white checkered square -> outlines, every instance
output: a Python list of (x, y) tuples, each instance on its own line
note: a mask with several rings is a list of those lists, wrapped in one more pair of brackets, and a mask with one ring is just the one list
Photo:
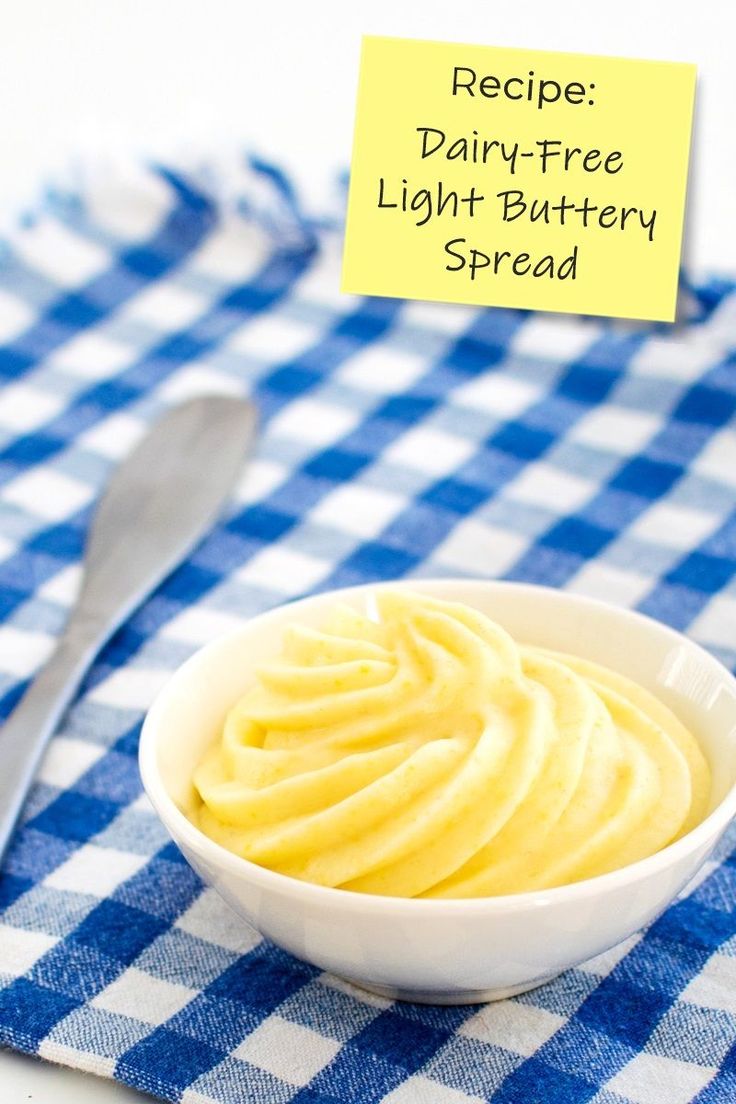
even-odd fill
[(243, 619), (235, 615), (201, 606), (194, 605), (187, 608), (164, 626), (163, 634), (168, 638), (199, 646), (243, 625)]
[(229, 351), (245, 355), (268, 364), (275, 364), (295, 358), (309, 348), (316, 336), (314, 327), (304, 321), (288, 317), (275, 312), (257, 316), (236, 330), (226, 343), (226, 347)]
[(558, 362), (576, 360), (589, 348), (601, 333), (602, 327), (600, 323), (587, 320), (558, 318), (542, 315), (532, 315), (519, 329), (512, 341), (512, 348), (516, 354), (546, 360), (554, 360)]
[(539, 462), (525, 467), (517, 478), (507, 485), (506, 493), (515, 500), (553, 510), (555, 514), (564, 514), (575, 511), (595, 493), (595, 486), (590, 481), (562, 470), (549, 463)]
[(405, 505), (405, 499), (389, 492), (358, 484), (351, 484), (338, 487), (321, 501), (310, 513), (310, 520), (366, 539), (375, 538), (398, 515)]
[(0, 287), (0, 341), (4, 343), (10, 342), (31, 325), (36, 316), (30, 305), (13, 294), (6, 289)]
[(629, 530), (630, 535), (649, 542), (685, 551), (697, 546), (713, 531), (718, 522), (718, 518), (709, 512), (662, 501), (656, 503), (636, 520)]
[(453, 404), (485, 412), (498, 420), (515, 418), (531, 405), (539, 397), (540, 389), (532, 383), (509, 374), (497, 372), (489, 372), (480, 375), (457, 388), (453, 395)]
[(0, 945), (2, 949), (2, 968), (4, 973), (17, 977), (24, 975), (49, 950), (58, 942), (58, 938), (39, 931), (31, 931), (5, 924), (0, 924)]
[[(67, 1076), (57, 1067), (62, 1066), (96, 1075), (94, 1081), (90, 1078), (79, 1078), (77, 1074), (69, 1073), (69, 1085), (74, 1087), (74, 1104), (99, 1104), (100, 1096), (96, 1086), (98, 1077), (112, 1078), (118, 1059), (57, 1042), (53, 1037), (46, 1037), (38, 1046), (38, 1056), (58, 1068), (49, 1073), (54, 1084), (54, 1096), (49, 1099), (54, 1104), (59, 1100), (60, 1081)], [(35, 1094), (28, 1099), (36, 1099), (42, 1104), (50, 1098), (36, 1098)], [(91, 1089), (94, 1083), (94, 1097), (87, 1094), (87, 1089)]]
[(576, 441), (604, 451), (625, 455), (634, 454), (642, 449), (656, 432), (661, 428), (661, 421), (654, 415), (631, 409), (613, 406), (595, 408), (580, 421), (570, 432), (570, 438)]
[(461, 335), (473, 321), (476, 315), (475, 308), (466, 305), (453, 303), (440, 303), (422, 300), (411, 300), (403, 304), (400, 321), (401, 328), (414, 327), (421, 330), (437, 331), (452, 337)]
[(170, 677), (171, 671), (152, 667), (135, 667), (129, 666), (115, 670), (90, 692), (89, 699), (106, 705), (126, 709), (147, 710), (160, 690)]
[(96, 1008), (123, 1015), (157, 1026), (162, 1024), (178, 1012), (197, 995), (196, 991), (182, 985), (156, 978), (134, 967), (130, 967), (90, 1002)]
[(127, 455), (142, 437), (146, 429), (146, 423), (128, 412), (118, 412), (106, 418), (79, 436), (78, 443), (84, 448), (112, 460), (118, 460)]
[(157, 283), (148, 287), (133, 298), (130, 302), (119, 314), (118, 318), (148, 325), (159, 331), (169, 332), (186, 327), (204, 312), (208, 303), (201, 295), (172, 283)]
[[(180, 1099), (181, 1104), (214, 1104), (213, 1097), (209, 1091), (201, 1092), (190, 1087), (185, 1089)], [(217, 1075), (219, 1072), (219, 1068), (216, 1066), (212, 1074)]]
[(220, 226), (206, 237), (189, 263), (189, 267), (199, 277), (215, 280), (231, 291), (231, 285), (244, 283), (254, 275), (263, 262), (266, 251), (270, 244), (266, 236), (258, 226), (238, 216), (226, 217), (222, 219)]
[(682, 993), (682, 999), (706, 1008), (722, 1010), (736, 1016), (736, 957), (715, 953), (706, 963), (700, 973), (695, 976)]
[(106, 752), (102, 746), (73, 738), (61, 736), (55, 736), (50, 743), (42, 761), (37, 777), (43, 783), (63, 789), (73, 786), (77, 781)]
[(235, 577), (249, 584), (263, 586), (286, 595), (297, 594), (307, 590), (318, 583), (331, 569), (331, 563), (280, 545), (270, 545), (255, 555), (246, 566), (236, 572)]
[(93, 494), (92, 488), (60, 472), (45, 468), (34, 468), (19, 476), (8, 484), (3, 493), (4, 501), (18, 507), (30, 514), (47, 521), (58, 521), (71, 515), (88, 503)]
[(134, 361), (138, 353), (136, 349), (114, 340), (95, 329), (90, 329), (82, 331), (51, 355), (49, 363), (69, 374), (88, 380), (98, 380), (115, 375)]
[(438, 563), (468, 575), (497, 576), (508, 570), (524, 552), (528, 546), (527, 538), (518, 534), (486, 524), (471, 517), (458, 523), (447, 538), (436, 551), (434, 557)]
[(736, 295), (732, 292), (725, 296), (710, 316), (702, 328), (703, 336), (706, 340), (722, 342), (729, 348), (733, 348), (733, 336), (736, 331)]
[(459, 1034), (526, 1056), (533, 1054), (566, 1022), (564, 1017), (541, 1008), (513, 1001), (491, 1003), (483, 1007), (459, 1028)]
[(145, 791), (140, 793), (138, 797), (129, 804), (126, 811), (137, 814), (150, 815), (156, 815), (152, 804)]
[(54, 575), (49, 578), (39, 589), (38, 594), (45, 600), (64, 606), (70, 605), (77, 595), (81, 582), (83, 571), (81, 564), (75, 563), (64, 567)]
[(712, 344), (695, 331), (679, 331), (675, 338), (651, 336), (633, 356), (630, 363), (630, 370), (638, 374), (663, 379), (687, 382), (699, 378), (707, 366), (713, 363), (714, 351)]
[(140, 870), (147, 861), (147, 857), (87, 843), (83, 845), (45, 879), (45, 885), (59, 890), (95, 896), (100, 898), (108, 896), (121, 884)]
[(340, 1049), (340, 1043), (336, 1040), (327, 1038), (311, 1029), (283, 1019), (272, 1014), (235, 1049), (234, 1055), (268, 1072), (292, 1085), (301, 1086), (308, 1084), (334, 1057)]
[(736, 429), (723, 429), (712, 437), (697, 457), (693, 460), (692, 469), (700, 475), (732, 488), (736, 486)]
[(361, 390), (389, 395), (402, 392), (413, 384), (426, 369), (426, 363), (421, 357), (410, 351), (389, 346), (378, 348), (369, 345), (347, 359), (338, 374), (339, 381)]
[(653, 584), (650, 577), (616, 567), (606, 562), (591, 560), (582, 567), (569, 583), (569, 588), (577, 593), (627, 607), (634, 607), (651, 589)]
[[(340, 291), (339, 270), (342, 260), (343, 234), (336, 234), (324, 237), (321, 248), (310, 267), (300, 276), (296, 284), (293, 295), (296, 302), (305, 307), (313, 307), (314, 303), (321, 312), (333, 312), (340, 316), (358, 309), (362, 299), (358, 296)], [(323, 320), (320, 327), (323, 332), (326, 324)]]
[(26, 678), (34, 672), (48, 656), (53, 646), (53, 639), (45, 633), (23, 630), (9, 624), (2, 627), (3, 646), (0, 655), (0, 670), (20, 679)]
[(8, 558), (15, 550), (17, 546), (16, 542), (7, 537), (0, 535), (0, 562)]
[(402, 1083), (382, 1099), (382, 1104), (480, 1104), (482, 1098), (441, 1084), (420, 1074), (415, 1074)]
[[(22, 434), (37, 428), (54, 417), (65, 404), (65, 399), (60, 395), (43, 391), (24, 383), (16, 383), (3, 388), (0, 398), (0, 426), (14, 433)], [(0, 302), (0, 313), (3, 306)]]
[(91, 221), (100, 223), (108, 232), (124, 241), (142, 240), (152, 236), (171, 208), (172, 194), (169, 184), (161, 174), (153, 173), (145, 166), (134, 161), (126, 161), (125, 166), (118, 163), (104, 167), (100, 165), (97, 171), (94, 186), (89, 188), (85, 197), (85, 205)]
[(731, 649), (736, 647), (736, 597), (728, 594), (714, 595), (706, 607), (692, 623), (689, 628), (689, 634), (707, 644)]
[(260, 943), (262, 937), (233, 911), (213, 889), (205, 889), (193, 903), (177, 920), (175, 926), (193, 936), (239, 954), (246, 954)]
[(242, 475), (233, 493), (233, 497), (237, 502), (245, 504), (256, 502), (270, 495), (290, 474), (290, 469), (282, 463), (256, 457), (247, 462)]
[(430, 426), (418, 425), (405, 433), (384, 451), (382, 459), (387, 463), (405, 466), (435, 477), (444, 476), (452, 472), (473, 454), (477, 446), (476, 442), (456, 436)]
[(30, 266), (62, 288), (78, 289), (104, 270), (109, 263), (109, 252), (88, 238), (79, 236), (55, 218), (41, 218), (25, 232), (17, 236), (15, 246), (19, 254)]
[(164, 384), (159, 393), (162, 400), (171, 405), (205, 395), (217, 394), (237, 397), (243, 395), (243, 387), (241, 381), (205, 364), (196, 364), (179, 371)]
[(307, 442), (311, 445), (325, 447), (332, 444), (352, 429), (358, 418), (358, 412), (347, 408), (321, 402), (314, 399), (305, 398), (291, 403), (271, 421), (268, 434), (278, 437), (292, 438), (300, 442)]
[(714, 1067), (703, 1067), (674, 1059), (641, 1052), (634, 1058), (612, 1079), (605, 1086), (608, 1091), (616, 1093), (635, 1104), (689, 1104), (696, 1095), (712, 1078), (716, 1071)]

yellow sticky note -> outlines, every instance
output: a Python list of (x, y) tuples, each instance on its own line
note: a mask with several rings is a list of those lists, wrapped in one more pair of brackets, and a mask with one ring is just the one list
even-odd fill
[(669, 321), (674, 321), (696, 72), (694, 65), (366, 36), (363, 43), (343, 265), (343, 292)]

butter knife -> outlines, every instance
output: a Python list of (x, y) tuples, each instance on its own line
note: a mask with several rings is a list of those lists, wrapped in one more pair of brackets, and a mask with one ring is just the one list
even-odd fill
[(51, 656), (0, 731), (0, 862), (45, 748), (95, 655), (118, 627), (195, 546), (217, 518), (254, 440), (257, 420), (254, 405), (242, 399), (209, 394), (183, 403), (165, 412), (112, 474), (95, 512), (87, 540), (81, 588), (74, 607)]

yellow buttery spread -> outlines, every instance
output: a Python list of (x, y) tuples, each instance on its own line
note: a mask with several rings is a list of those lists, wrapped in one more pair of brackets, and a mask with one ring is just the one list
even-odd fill
[(498, 625), (471, 607), (394, 589), (378, 595), (376, 621), (345, 606), (335, 607), (321, 630), (295, 625), (286, 630), (281, 657), (257, 669), (257, 681), (228, 713), (222, 735), (198, 767), (193, 780), (200, 796), (199, 826), (211, 838), (250, 861), (305, 881), (373, 894), (454, 898), (514, 893), (569, 883), (613, 870), (654, 853), (693, 827), (706, 814), (710, 772), (694, 738), (665, 705), (632, 681), (584, 659), (518, 644)]

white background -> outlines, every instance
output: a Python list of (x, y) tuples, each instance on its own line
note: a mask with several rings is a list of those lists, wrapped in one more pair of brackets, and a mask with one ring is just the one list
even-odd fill
[[(359, 0), (290, 2), (237, 0), (3, 0), (0, 27), (0, 223), (9, 221), (16, 210), (26, 207), (39, 185), (82, 156), (124, 159), (126, 155), (213, 155), (240, 146), (251, 146), (295, 166), (313, 198), (326, 186), (332, 172), (349, 163), (360, 34), (375, 33), (696, 62), (699, 76), (686, 242), (687, 263), (701, 270), (736, 271), (736, 126), (736, 5), (729, 0), (516, 0)], [(126, 1090), (9, 1055), (0, 1055), (0, 1098), (4, 1104), (84, 1104), (141, 1100)]]
[(3, 0), (0, 34), (0, 216), (27, 201), (38, 181), (83, 152), (97, 154), (209, 152), (249, 144), (294, 164), (314, 193), (333, 170), (349, 163), (360, 34), (378, 33), (696, 62), (700, 72), (687, 231), (686, 260), (699, 269), (736, 270), (736, 217), (733, 198), (736, 179), (736, 77), (732, 52), (736, 46), (736, 5), (730, 0), (492, 0), (291, 0)]

